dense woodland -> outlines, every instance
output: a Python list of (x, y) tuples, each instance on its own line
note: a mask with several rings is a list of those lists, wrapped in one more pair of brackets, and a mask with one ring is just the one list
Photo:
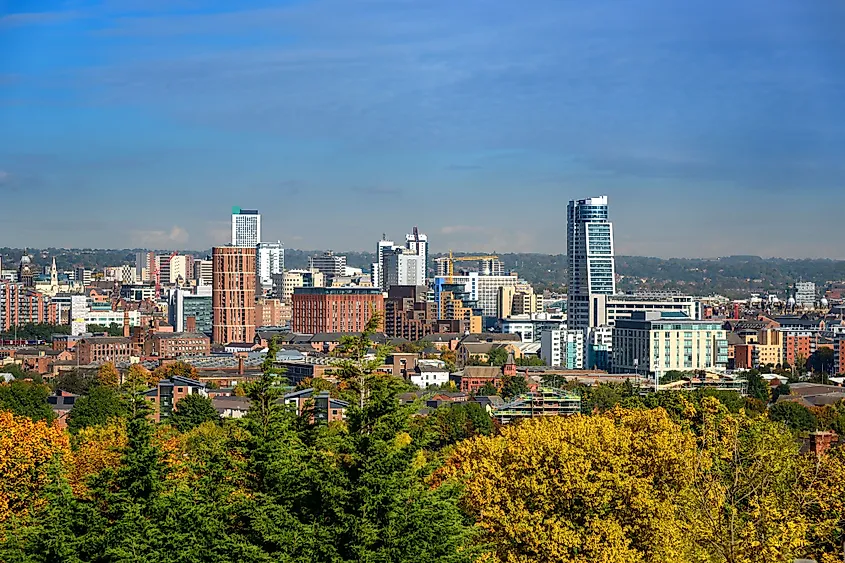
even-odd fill
[[(845, 280), (845, 261), (818, 259), (803, 259), (763, 258), (751, 256), (734, 256), (710, 259), (696, 258), (677, 258), (667, 259), (644, 257), (618, 256), (617, 273), (623, 276), (619, 286), (622, 291), (649, 290), (666, 290), (698, 295), (722, 294), (729, 297), (746, 297), (751, 293), (777, 292), (783, 297), (787, 288), (797, 281), (812, 281), (822, 285), (832, 282)], [(565, 290), (567, 271), (565, 255), (554, 255), (527, 253), (498, 253), (507, 270), (515, 270), (525, 279), (540, 289)], [(55, 255), (59, 269), (80, 266), (99, 268), (134, 262), (136, 249), (107, 250), (29, 249), (37, 265), (46, 266)], [(308, 257), (321, 252), (286, 249), (286, 266), (290, 268), (303, 268), (308, 266)], [(344, 252), (349, 265), (368, 270), (375, 258), (373, 252)], [(5, 265), (18, 264), (23, 249), (0, 248), (0, 257)], [(209, 250), (189, 253), (202, 258), (209, 254)], [(433, 259), (441, 255), (432, 254)]]
[[(0, 562), (22, 562), (426, 562), (785, 563), (803, 555), (828, 563), (841, 560), (845, 542), (845, 447), (818, 456), (799, 452), (801, 432), (845, 423), (842, 404), (802, 427), (802, 413), (767, 413), (768, 388), (755, 377), (749, 398), (726, 392), (641, 394), (630, 384), (587, 389), (559, 382), (582, 395), (588, 415), (551, 417), (498, 427), (477, 403), (458, 404), (418, 416), (419, 402), (402, 406), (398, 398), (408, 384), (375, 371), (386, 349), (369, 361), (366, 353), (372, 346), (367, 333), (345, 341), (336, 363), (340, 383), (309, 382), (352, 401), (346, 421), (320, 426), (306, 413), (298, 417), (280, 402), (284, 373), (265, 361), (262, 377), (238, 389), (252, 404), (245, 418), (221, 420), (208, 399), (197, 395), (181, 400), (172, 419), (156, 425), (141, 391), (164, 374), (134, 368), (120, 385), (117, 371), (107, 365), (94, 374), (73, 374), (59, 384), (81, 394), (64, 431), (51, 424), (45, 386), (21, 380), (0, 387)], [(511, 395), (525, 390), (505, 381)]]

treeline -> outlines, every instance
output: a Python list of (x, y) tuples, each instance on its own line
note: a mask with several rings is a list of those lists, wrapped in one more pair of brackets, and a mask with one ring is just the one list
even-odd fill
[[(753, 292), (777, 292), (784, 297), (786, 288), (801, 280), (823, 284), (833, 281), (845, 280), (845, 260), (765, 258), (750, 256), (733, 256), (717, 258), (677, 258), (667, 259), (633, 256), (617, 256), (616, 260), (617, 272), (622, 278), (618, 288), (623, 291), (650, 290), (673, 291), (704, 295), (717, 293), (732, 297), (746, 296)], [(567, 260), (564, 254), (518, 253), (496, 253), (507, 270), (515, 270), (525, 279), (540, 289), (563, 290), (567, 282)], [(111, 250), (105, 249), (48, 249), (28, 249), (37, 266), (47, 266), (54, 255), (57, 259), (58, 268), (65, 269), (80, 265), (96, 269), (123, 264), (134, 264), (136, 249)], [(286, 249), (285, 263), (287, 268), (304, 268), (308, 266), (308, 258), (323, 251)], [(347, 263), (351, 266), (369, 270), (375, 258), (374, 252), (337, 251), (347, 257)], [(0, 256), (7, 267), (16, 266), (24, 249), (0, 248)], [(179, 251), (201, 258), (209, 254), (211, 250)], [(433, 275), (435, 266), (431, 262), (428, 274)], [(444, 255), (432, 253), (430, 257), (435, 258)], [(160, 250), (164, 255), (170, 251)]]
[(197, 396), (179, 402), (173, 419), (154, 425), (143, 391), (158, 374), (136, 370), (119, 385), (112, 367), (74, 382), (87, 401), (68, 432), (6, 404), (0, 418), (0, 562), (276, 562), (579, 562), (785, 563), (807, 555), (825, 563), (840, 560), (845, 534), (845, 449), (831, 449), (820, 455), (801, 453), (797, 434), (784, 424), (769, 420), (762, 402), (729, 392), (660, 393), (643, 397), (630, 383), (593, 389), (567, 384), (588, 402), (593, 414), (566, 418), (548, 417), (498, 428), (479, 404), (459, 404), (416, 417), (420, 404), (401, 405), (397, 397), (407, 388), (402, 381), (376, 372), (381, 358), (370, 358), (371, 341), (367, 333), (344, 341), (338, 363), (340, 383), (319, 385), (352, 400), (346, 421), (319, 425), (308, 409), (299, 416), (280, 402), (284, 374), (273, 365), (273, 345), (260, 378), (242, 387), (251, 407), (243, 419), (221, 421), (208, 399)]

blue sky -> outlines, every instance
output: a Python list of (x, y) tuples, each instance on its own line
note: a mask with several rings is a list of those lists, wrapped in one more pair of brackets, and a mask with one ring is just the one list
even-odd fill
[(433, 249), (565, 252), (565, 212), (568, 199), (609, 194), (618, 253), (663, 256), (716, 256), (730, 254), (845, 258), (845, 4), (840, 0), (789, 1), (565, 0), (300, 0), (287, 2), (171, 0), (0, 0), (0, 246), (58, 246), (203, 248), (226, 241), (230, 206), (261, 209), (265, 237), (296, 248), (371, 249), (383, 231), (398, 239), (415, 224), (430, 237)]

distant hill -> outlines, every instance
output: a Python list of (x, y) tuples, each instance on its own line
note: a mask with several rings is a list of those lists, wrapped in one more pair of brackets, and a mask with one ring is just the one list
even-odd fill
[[(622, 278), (618, 288), (623, 291), (642, 290), (676, 290), (695, 295), (723, 294), (729, 297), (739, 297), (754, 293), (776, 292), (784, 295), (786, 288), (798, 281), (812, 281), (821, 286), (845, 279), (845, 260), (762, 258), (754, 256), (734, 256), (710, 259), (698, 258), (678, 258), (666, 259), (632, 256), (619, 256), (617, 260), (617, 272)], [(541, 289), (561, 289), (566, 284), (567, 268), (565, 255), (554, 255), (534, 253), (498, 253), (507, 270), (515, 270), (525, 279)], [(59, 269), (81, 266), (95, 269), (123, 264), (132, 264), (139, 249), (32, 249), (27, 249), (37, 266), (47, 266), (55, 255)], [(285, 260), (287, 268), (303, 268), (308, 266), (308, 257), (323, 251), (286, 249)], [(368, 270), (376, 256), (371, 252), (337, 252), (346, 256), (350, 266)], [(16, 268), (24, 249), (0, 248), (0, 257), (5, 268)], [(180, 251), (199, 257), (209, 254), (210, 250), (198, 251)], [(443, 256), (432, 253), (432, 258)], [(170, 251), (158, 250), (163, 254)]]

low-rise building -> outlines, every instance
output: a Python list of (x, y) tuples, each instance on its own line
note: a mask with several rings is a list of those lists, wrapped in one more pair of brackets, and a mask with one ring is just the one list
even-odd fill
[(533, 315), (513, 316), (508, 318), (502, 319), (501, 324), (502, 333), (519, 335), (523, 343), (536, 342), (541, 342), (541, 336), (545, 330), (558, 330), (566, 328), (566, 321), (562, 318), (549, 318), (550, 316), (546, 314), (537, 314)]
[(177, 332), (170, 333), (154, 333), (144, 341), (146, 355), (162, 358), (175, 358), (187, 356), (206, 356), (210, 354), (211, 345), (209, 337), (203, 333)]
[(286, 394), (283, 400), (284, 404), (293, 407), (298, 417), (310, 412), (312, 422), (321, 423), (329, 423), (344, 420), (349, 406), (347, 402), (332, 398), (328, 391), (317, 392), (312, 388)]
[(667, 311), (642, 311), (633, 313), (630, 319), (618, 319), (613, 332), (613, 370), (620, 373), (634, 373), (658, 378), (668, 371), (723, 370), (727, 368), (727, 335), (719, 322), (693, 320), (683, 313)]
[(178, 402), (189, 395), (198, 394), (207, 397), (208, 393), (205, 383), (189, 378), (179, 376), (175, 376), (168, 379), (161, 380), (156, 386), (145, 393), (146, 398), (156, 406), (155, 419), (158, 422), (171, 417), (175, 409), (178, 408)]
[(446, 366), (445, 362), (438, 360), (432, 360), (422, 359), (417, 361), (417, 365), (409, 375), (410, 382), (415, 385), (421, 388), (432, 386), (440, 386), (448, 383), (450, 374)]
[(101, 364), (109, 362), (116, 364), (120, 362), (129, 362), (132, 356), (131, 345), (131, 339), (123, 337), (114, 337), (100, 336), (98, 337), (84, 337), (76, 344), (76, 351), (79, 363), (84, 365), (95, 364)]
[(536, 390), (520, 395), (509, 402), (497, 407), (492, 410), (492, 417), (502, 424), (507, 424), (516, 420), (546, 416), (576, 415), (581, 413), (581, 397), (577, 394), (554, 388), (542, 387)]

